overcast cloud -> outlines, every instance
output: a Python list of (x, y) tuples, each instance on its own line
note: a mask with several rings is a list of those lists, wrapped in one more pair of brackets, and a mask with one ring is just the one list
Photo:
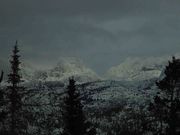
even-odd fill
[(1, 59), (7, 59), (16, 39), (18, 38), (24, 59), (38, 65), (48, 66), (57, 63), (59, 57), (76, 57), (80, 58), (89, 66), (99, 73), (103, 72), (112, 66), (118, 64), (127, 57), (132, 56), (149, 56), (172, 55), (180, 51), (180, 0), (0, 0), (0, 55)]

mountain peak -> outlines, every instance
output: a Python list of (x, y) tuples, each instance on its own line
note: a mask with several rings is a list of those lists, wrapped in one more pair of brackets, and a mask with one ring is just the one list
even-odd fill
[(131, 58), (130, 57), (125, 60), (125, 61), (120, 64), (109, 69), (106, 74), (106, 77), (111, 79), (122, 80), (132, 81), (135, 80), (147, 80), (153, 78), (158, 78), (160, 75), (168, 60), (168, 58), (166, 57), (158, 57), (140, 58), (139, 57)]

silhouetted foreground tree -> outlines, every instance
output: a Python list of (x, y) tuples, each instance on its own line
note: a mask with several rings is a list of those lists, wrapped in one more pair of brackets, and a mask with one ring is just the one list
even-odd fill
[(80, 95), (76, 88), (75, 84), (75, 80), (73, 79), (69, 79), (69, 83), (68, 88), (67, 95), (64, 100), (65, 104), (65, 109), (63, 114), (64, 122), (64, 130), (63, 135), (94, 135), (96, 134), (96, 130), (93, 128), (91, 128), (91, 124), (88, 122), (86, 120), (85, 116), (83, 112), (83, 105), (81, 103)]
[[(157, 82), (157, 85), (160, 90), (160, 91), (156, 97), (154, 98), (154, 102), (150, 104), (150, 111), (153, 112), (154, 116), (155, 116), (157, 121), (159, 122), (159, 126), (156, 134), (178, 135), (180, 134), (180, 132), (178, 131), (180, 127), (179, 111), (180, 113), (180, 74), (180, 59), (176, 59), (174, 56), (171, 62), (170, 60), (169, 63), (164, 72), (165, 76), (163, 79)], [(164, 128), (165, 126), (165, 130)]]
[[(1, 86), (0, 88), (0, 134), (3, 135), (5, 131), (4, 126), (4, 124), (5, 118), (7, 114), (5, 110), (5, 95), (4, 90)], [(3, 76), (4, 72), (2, 70), (0, 78), (0, 84), (2, 82), (3, 78)]]
[(25, 88), (19, 84), (22, 82), (21, 77), (19, 73), (20, 72), (20, 68), (19, 66), (21, 62), (19, 60), (20, 55), (18, 54), (19, 52), (17, 40), (13, 50), (12, 59), (10, 60), (11, 66), (11, 71), (9, 75), (8, 76), (8, 81), (9, 85), (7, 88), (7, 96), (9, 103), (8, 108), (9, 116), (7, 120), (10, 125), (9, 126), (8, 131), (10, 135), (23, 135), (26, 133), (26, 129), (27, 123), (25, 122), (23, 109), (22, 108), (22, 101), (24, 94), (24, 92)]
[(0, 82), (1, 83), (3, 79), (4, 72), (2, 71), (1, 70)]

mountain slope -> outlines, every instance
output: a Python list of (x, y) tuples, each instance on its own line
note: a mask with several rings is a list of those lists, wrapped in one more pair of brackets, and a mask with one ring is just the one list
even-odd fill
[(94, 81), (100, 80), (100, 77), (92, 70), (84, 65), (82, 61), (78, 59), (74, 58), (61, 58), (56, 66), (51, 68), (48, 70), (38, 70), (29, 64), (24, 64), (24, 62), (21, 66), (21, 73), (23, 78), (26, 82), (31, 81), (56, 81), (67, 82), (68, 78), (73, 77), (79, 83), (85, 82)]
[(81, 60), (73, 58), (64, 58), (59, 61), (59, 62), (56, 66), (48, 71), (47, 74), (48, 77), (47, 78), (48, 81), (55, 81), (59, 80), (63, 81), (68, 79), (68, 78), (73, 76), (77, 82), (84, 82), (95, 81), (100, 79), (95, 72), (88, 68), (83, 64)]
[(106, 78), (110, 79), (121, 80), (131, 81), (140, 80), (138, 81), (148, 80), (154, 78), (158, 78), (160, 75), (163, 69), (167, 63), (168, 62), (168, 58), (166, 57), (161, 57), (155, 58), (151, 57), (153, 58), (128, 58), (123, 62), (117, 66), (115, 66), (109, 69), (106, 74)]

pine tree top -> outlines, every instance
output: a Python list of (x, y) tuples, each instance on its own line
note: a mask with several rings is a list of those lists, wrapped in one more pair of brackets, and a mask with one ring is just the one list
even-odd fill
[(19, 60), (20, 55), (18, 54), (19, 52), (18, 45), (18, 41), (16, 41), (13, 49), (10, 62), (11, 64), (11, 72), (8, 76), (8, 82), (14, 85), (16, 85), (21, 82), (21, 76), (19, 74), (20, 69), (19, 67), (21, 62)]
[(180, 59), (177, 59), (173, 56), (171, 61), (169, 61), (167, 66), (166, 67), (164, 72), (165, 76), (163, 79), (157, 82), (157, 86), (161, 89), (164, 90), (168, 90), (168, 91), (174, 88), (175, 88), (177, 83), (180, 83)]

